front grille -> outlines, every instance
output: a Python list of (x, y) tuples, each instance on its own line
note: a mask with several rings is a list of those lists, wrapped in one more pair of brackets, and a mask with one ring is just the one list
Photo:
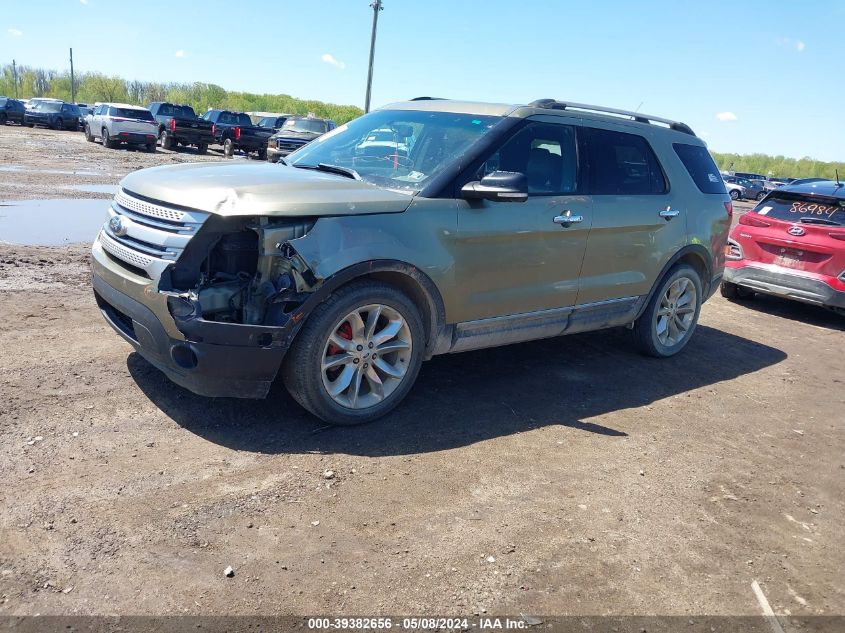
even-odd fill
[(278, 139), (277, 142), (277, 149), (289, 153), (294, 151), (305, 145), (307, 143), (304, 141), (294, 141)]
[(108, 216), (99, 237), (102, 248), (114, 258), (126, 264), (125, 268), (134, 273), (141, 269), (149, 279), (157, 280), (166, 268), (178, 259), (190, 240), (196, 233), (208, 217), (207, 213), (179, 207), (143, 197), (121, 188), (108, 211)]

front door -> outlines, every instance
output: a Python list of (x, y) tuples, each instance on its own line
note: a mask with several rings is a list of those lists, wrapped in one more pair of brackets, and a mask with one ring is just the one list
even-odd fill
[(458, 283), (457, 309), (451, 317), (458, 321), (470, 321), (499, 316), (528, 313), (575, 305), (580, 271), (592, 219), (592, 201), (580, 191), (576, 126), (534, 120), (526, 124), (491, 152), (479, 169), (466, 180), (478, 179), (494, 171), (522, 172), (527, 176), (529, 199), (523, 203), (459, 200), (457, 238), (454, 243), (455, 276)]

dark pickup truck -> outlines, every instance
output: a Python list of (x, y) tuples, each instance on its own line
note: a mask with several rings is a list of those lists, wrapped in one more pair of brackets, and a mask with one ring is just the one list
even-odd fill
[(222, 145), (225, 156), (231, 157), (237, 149), (247, 153), (256, 152), (259, 159), (266, 160), (268, 141), (273, 132), (272, 129), (252, 125), (251, 120), (247, 114), (222, 110), (210, 110), (203, 114), (202, 119), (212, 123), (213, 143)]
[(180, 105), (163, 102), (152, 102), (148, 107), (159, 125), (159, 136), (160, 144), (163, 149), (172, 149), (180, 144), (186, 146), (193, 145), (197, 147), (198, 153), (204, 154), (209, 144), (213, 143), (212, 124), (197, 116), (193, 109), (188, 105)]
[(336, 128), (335, 122), (329, 119), (325, 119), (309, 116), (287, 116), (287, 118), (269, 140), (268, 147), (269, 162), (277, 162), (281, 158), (298, 149), (322, 135)]

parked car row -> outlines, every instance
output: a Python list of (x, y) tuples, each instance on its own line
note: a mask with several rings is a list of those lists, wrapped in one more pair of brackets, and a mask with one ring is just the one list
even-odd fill
[(33, 127), (37, 125), (66, 130), (83, 130), (89, 142), (101, 140), (105, 147), (116, 147), (122, 144), (141, 146), (152, 152), (158, 144), (164, 149), (173, 150), (179, 147), (195, 147), (198, 153), (204, 154), (211, 145), (219, 146), (225, 156), (230, 157), (239, 151), (248, 155), (254, 153), (258, 159), (275, 162), (318, 137), (336, 128), (335, 121), (314, 116), (283, 114), (262, 117), (255, 126), (247, 113), (216, 109), (210, 109), (199, 117), (190, 105), (154, 101), (147, 108), (121, 103), (74, 104), (51, 98), (34, 98), (24, 101), (0, 96), (0, 124), (17, 123)]

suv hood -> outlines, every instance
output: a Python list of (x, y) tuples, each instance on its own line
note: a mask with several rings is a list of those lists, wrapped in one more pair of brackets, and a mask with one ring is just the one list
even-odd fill
[(331, 216), (403, 212), (413, 200), (410, 195), (380, 188), (369, 183), (323, 172), (268, 163), (259, 164), (241, 163), (198, 163), (155, 167), (134, 172), (123, 179), (119, 185), (129, 192), (171, 205), (175, 205), (223, 216)]

